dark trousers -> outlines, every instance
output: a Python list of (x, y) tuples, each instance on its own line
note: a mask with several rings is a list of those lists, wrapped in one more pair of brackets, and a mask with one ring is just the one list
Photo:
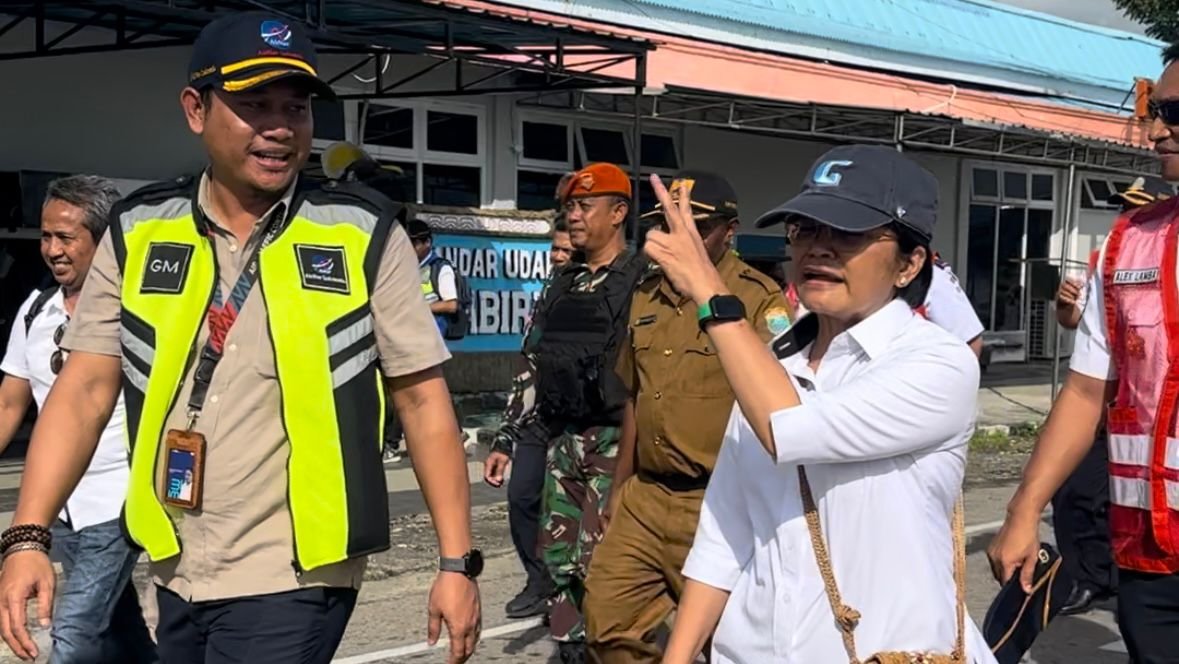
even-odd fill
[(527, 589), (547, 596), (552, 591), (553, 583), (539, 551), (540, 516), (546, 472), (547, 441), (535, 439), (525, 432), (516, 446), (507, 488), (509, 511), (509, 525), (512, 541), (527, 577)]
[(1055, 537), (1065, 570), (1081, 587), (1100, 595), (1117, 591), (1117, 571), (1112, 557), (1108, 520), (1109, 503), (1108, 446), (1105, 432), (1101, 431), (1090, 451), (1052, 499)]
[(1131, 664), (1179, 664), (1179, 575), (1151, 574), (1121, 569), (1119, 573), (1118, 624), (1129, 653)]
[(159, 617), (157, 635), (160, 657), (165, 664), (329, 664), (341, 640), (357, 599), (356, 589), (316, 587), (276, 594), (237, 598), (229, 600), (192, 603), (165, 589), (158, 588)]

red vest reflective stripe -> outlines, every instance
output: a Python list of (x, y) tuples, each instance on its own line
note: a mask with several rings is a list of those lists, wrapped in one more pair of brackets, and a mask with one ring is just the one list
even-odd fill
[(1176, 435), (1175, 416), (1179, 401), (1179, 287), (1176, 280), (1176, 262), (1179, 245), (1179, 198), (1174, 201), (1135, 210), (1119, 217), (1109, 237), (1102, 272), (1108, 345), (1117, 371), (1117, 396), (1108, 411), (1111, 504), (1109, 518), (1113, 553), (1118, 566), (1143, 572), (1170, 573), (1179, 571), (1179, 439)]

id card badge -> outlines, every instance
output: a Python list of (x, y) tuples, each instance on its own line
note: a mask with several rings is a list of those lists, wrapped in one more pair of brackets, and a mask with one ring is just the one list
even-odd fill
[(163, 502), (168, 505), (189, 510), (199, 509), (201, 503), (205, 454), (205, 437), (196, 431), (185, 431), (173, 429), (167, 432), (165, 440), (165, 465), (166, 471)]

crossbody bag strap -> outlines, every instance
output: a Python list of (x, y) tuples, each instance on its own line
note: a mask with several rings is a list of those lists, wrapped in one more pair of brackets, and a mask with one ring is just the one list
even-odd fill
[[(835, 580), (831, 561), (823, 536), (817, 509), (804, 467), (800, 465), (798, 469), (801, 495), (808, 529), (816, 558), (824, 584), (825, 590), (851, 664), (860, 664), (856, 651), (854, 632), (862, 615), (853, 608), (844, 604)], [(965, 543), (963, 502), (961, 496), (955, 506), (952, 529), (952, 538), (954, 549), (954, 577), (956, 589), (956, 623), (957, 631), (952, 659), (956, 662), (965, 662)]]

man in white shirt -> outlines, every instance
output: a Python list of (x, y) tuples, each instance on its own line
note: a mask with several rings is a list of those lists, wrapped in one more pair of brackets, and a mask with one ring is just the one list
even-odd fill
[[(131, 663), (156, 661), (156, 653), (145, 624), (131, 576), (138, 554), (123, 537), (119, 521), (130, 470), (124, 445), (124, 404), (121, 396), (100, 437), (98, 446), (86, 471), (52, 529), (53, 551), (59, 555), (65, 574), (52, 627), (53, 663), (114, 661)], [(111, 181), (91, 176), (73, 176), (51, 182), (43, 207), (41, 223), (41, 253), (57, 283), (43, 291), (34, 291), (22, 305), (9, 337), (7, 351), (0, 366), (5, 375), (0, 385), (0, 452), (8, 446), (34, 400), (40, 410), (64, 362), (65, 352), (58, 346), (67, 327), (98, 242), (106, 228), (109, 209), (121, 196)]]
[(983, 326), (973, 306), (961, 287), (958, 279), (948, 264), (935, 254), (933, 264), (932, 281), (924, 304), (921, 310), (928, 319), (968, 344), (977, 356), (981, 355)]

